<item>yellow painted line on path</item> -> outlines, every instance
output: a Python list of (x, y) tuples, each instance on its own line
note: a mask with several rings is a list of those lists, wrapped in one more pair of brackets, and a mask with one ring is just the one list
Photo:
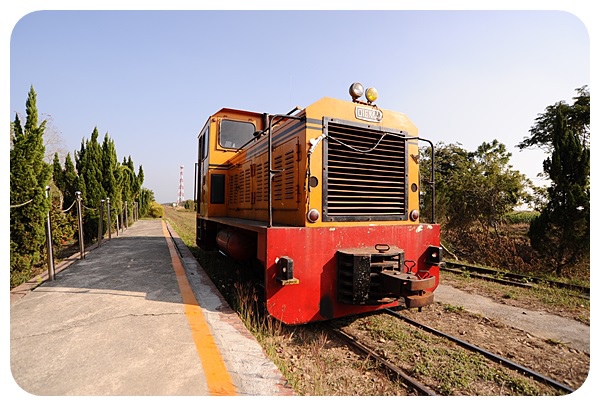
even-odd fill
[(190, 286), (183, 266), (167, 228), (164, 219), (162, 222), (163, 229), (163, 233), (166, 238), (172, 261), (183, 300), (186, 314), (189, 324), (191, 328), (192, 334), (206, 378), (210, 395), (231, 396), (237, 395), (236, 389), (226, 368), (223, 360), (205, 318)]

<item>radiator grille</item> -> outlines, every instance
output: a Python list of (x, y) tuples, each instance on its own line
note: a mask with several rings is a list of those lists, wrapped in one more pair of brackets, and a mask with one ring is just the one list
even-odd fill
[[(399, 136), (407, 136), (399, 132), (386, 131), (383, 139), (384, 131), (379, 127), (332, 120), (325, 120), (325, 130), (328, 137), (324, 150), (324, 197), (323, 220), (331, 221), (406, 220), (406, 141)], [(353, 150), (349, 147), (362, 151), (369, 150), (376, 146), (372, 151), (364, 153)]]

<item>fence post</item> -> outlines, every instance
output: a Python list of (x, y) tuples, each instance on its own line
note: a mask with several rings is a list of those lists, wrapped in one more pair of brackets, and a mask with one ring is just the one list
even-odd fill
[(79, 238), (80, 260), (85, 258), (84, 244), (82, 215), (81, 206), (81, 192), (76, 190), (77, 206), (78, 217), (79, 237)]
[[(54, 281), (55, 279), (55, 272), (53, 254), (52, 234), (51, 230), (50, 209), (49, 209), (47, 214), (46, 229), (47, 250), (48, 254), (47, 253), (48, 272), (49, 280)], [(48, 199), (50, 196), (49, 192), (50, 190), (50, 186), (46, 186), (46, 198)], [(50, 208), (51, 206), (51, 200), (50, 202)]]
[(101, 199), (99, 207), (99, 214), (98, 233), (98, 248), (100, 247), (103, 234), (103, 213), (104, 199)]
[(125, 229), (129, 228), (128, 227), (128, 203), (129, 202), (125, 201)]
[(108, 237), (110, 241), (111, 239), (111, 222), (110, 203), (110, 198), (108, 198), (106, 199), (107, 205), (107, 211)]

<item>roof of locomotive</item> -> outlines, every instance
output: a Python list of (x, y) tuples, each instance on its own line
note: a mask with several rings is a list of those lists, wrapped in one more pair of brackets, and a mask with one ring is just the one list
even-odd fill
[[(378, 124), (388, 124), (394, 127), (399, 126), (407, 130), (411, 135), (416, 136), (418, 131), (415, 125), (406, 114), (400, 112), (384, 109), (374, 104), (369, 104), (364, 102), (360, 102), (329, 97), (326, 96), (319, 99), (304, 108), (297, 107), (291, 111), (297, 115), (301, 115), (311, 108), (315, 108), (320, 105), (329, 104), (338, 104), (350, 106), (362, 106), (366, 108), (371, 108), (376, 109), (382, 112), (385, 118)], [(208, 119), (203, 127), (202, 133), (212, 118), (222, 116), (227, 116), (228, 114), (258, 118), (262, 117), (265, 113), (239, 109), (224, 107), (212, 114)]]

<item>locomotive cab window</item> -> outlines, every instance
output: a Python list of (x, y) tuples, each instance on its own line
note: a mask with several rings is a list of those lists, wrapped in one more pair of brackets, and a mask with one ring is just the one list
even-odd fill
[(198, 156), (200, 162), (204, 161), (207, 157), (208, 156), (209, 136), (209, 128), (207, 127), (200, 137)]
[(253, 138), (255, 130), (255, 125), (250, 122), (246, 122), (227, 120), (222, 120), (220, 124), (220, 128), (219, 145), (225, 148), (239, 148), (241, 147)]

